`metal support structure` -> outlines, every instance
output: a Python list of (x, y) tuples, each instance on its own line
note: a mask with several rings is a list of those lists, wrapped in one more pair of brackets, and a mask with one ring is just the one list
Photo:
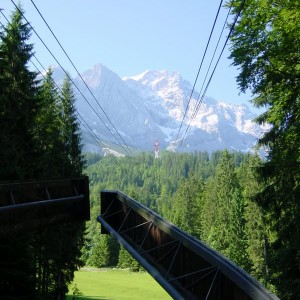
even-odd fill
[(248, 274), (232, 262), (197, 239), (183, 231), (146, 207), (118, 191), (101, 191), (101, 214), (96, 218), (101, 224), (101, 232), (113, 235), (158, 282), (174, 299), (203, 299), (210, 300), (214, 299), (225, 300), (229, 299), (234, 300), (279, 300), (276, 296), (267, 290)]
[(89, 182), (88, 177), (68, 179), (43, 181), (35, 181), (31, 182), (27, 181), (8, 183), (0, 183), (0, 236), (8, 235), (12, 233), (21, 232), (60, 222), (71, 221), (81, 221), (90, 219), (89, 196)]
[(159, 159), (159, 143), (156, 139), (154, 142), (154, 146), (153, 144), (154, 147), (154, 151), (156, 160), (158, 157)]

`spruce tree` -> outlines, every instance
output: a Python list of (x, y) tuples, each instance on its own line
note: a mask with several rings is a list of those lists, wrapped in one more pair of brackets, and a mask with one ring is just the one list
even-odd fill
[(122, 246), (120, 248), (118, 260), (118, 267), (121, 268), (128, 268), (131, 270), (129, 271), (137, 272), (141, 270), (142, 268), (136, 259), (134, 259), (130, 253)]
[[(28, 69), (27, 65), (32, 55), (33, 46), (28, 43), (30, 36), (30, 29), (28, 24), (23, 22), (22, 11), (20, 7), (13, 12), (10, 21), (0, 34), (0, 113), (0, 158), (0, 180), (12, 181), (33, 178), (37, 175), (37, 156), (34, 135), (35, 120), (40, 107), (36, 78), (36, 74)], [(32, 236), (27, 233), (19, 235), (15, 234), (11, 237), (1, 238), (0, 243), (0, 299), (34, 299), (35, 283), (35, 264), (32, 245)]]
[[(64, 178), (77, 177), (82, 176), (83, 168), (85, 163), (83, 158), (81, 141), (79, 129), (80, 129), (76, 114), (75, 101), (75, 96), (72, 88), (70, 78), (66, 76), (61, 89), (60, 98), (56, 105), (59, 111), (58, 116), (58, 123), (59, 133), (58, 135), (60, 142), (56, 143), (59, 148), (56, 167), (60, 176)], [(52, 232), (59, 243), (60, 247), (59, 255), (55, 255), (55, 245), (50, 244), (51, 252), (51, 258), (54, 263), (54, 293), (57, 297), (61, 297), (66, 293), (68, 284), (73, 280), (74, 272), (83, 263), (80, 259), (81, 255), (80, 250), (83, 245), (84, 222), (67, 222), (62, 226), (58, 225), (54, 227)], [(61, 234), (56, 235), (56, 231)]]
[[(75, 99), (69, 85), (65, 84), (64, 89), (64, 97), (60, 98), (53, 82), (51, 69), (47, 74), (40, 86), (36, 80), (36, 74), (28, 69), (27, 65), (32, 55), (33, 46), (27, 43), (30, 36), (30, 29), (28, 24), (24, 24), (22, 18), (22, 11), (20, 7), (13, 13), (11, 21), (1, 34), (0, 53), (0, 115), (1, 119), (0, 136), (1, 147), (0, 180), (16, 180), (32, 178), (36, 179), (81, 176), (83, 165), (79, 133), (79, 126), (76, 119), (74, 105)], [(37, 231), (35, 235), (26, 234), (12, 239), (4, 239), (0, 241), (0, 270), (6, 275), (0, 277), (0, 294), (12, 299), (21, 299), (20, 294), (26, 299), (34, 299), (35, 295), (44, 299), (51, 295), (57, 298), (64, 297), (68, 285), (74, 277), (74, 272), (81, 264), (79, 258), (82, 245), (82, 238), (83, 226), (82, 222), (74, 222), (61, 225), (54, 225), (44, 230)], [(67, 168), (63, 167), (62, 161), (66, 162)], [(22, 243), (22, 250), (18, 247)]]
[(170, 221), (175, 224), (183, 230), (199, 238), (201, 233), (201, 227), (200, 223), (202, 204), (201, 206), (203, 187), (203, 180), (198, 180), (192, 175), (186, 179), (181, 180), (179, 184), (178, 188), (173, 197), (173, 201), (171, 211)]
[(51, 69), (48, 69), (43, 81), (42, 80), (40, 94), (41, 104), (41, 108), (36, 118), (35, 131), (36, 150), (38, 154), (39, 160), (38, 158), (39, 177), (48, 179), (53, 178), (62, 178), (60, 167), (61, 161), (60, 161), (63, 150), (63, 143), (60, 137), (60, 129), (61, 125), (60, 118), (60, 100), (56, 85), (55, 84), (52, 77), (53, 73)]
[[(263, 135), (259, 142), (268, 150), (267, 160), (263, 167), (259, 169), (266, 185), (264, 190), (257, 195), (256, 199), (267, 218), (268, 226), (272, 229), (274, 238), (271, 242), (271, 252), (270, 269), (272, 281), (280, 290), (279, 296), (285, 299), (300, 299), (300, 200), (300, 149), (299, 145), (300, 137), (300, 56), (299, 46), (300, 42), (300, 2), (289, 0), (276, 1), (268, 0), (250, 0), (245, 2), (240, 19), (236, 26), (231, 39), (231, 56), (234, 65), (238, 67), (240, 71), (237, 80), (239, 87), (242, 92), (250, 90), (254, 97), (252, 101), (258, 107), (262, 107), (267, 109), (256, 119), (259, 124), (267, 123), (271, 125), (270, 130)], [(235, 8), (239, 5), (238, 1), (231, 1)]]
[(77, 116), (75, 105), (75, 96), (72, 87), (70, 79), (67, 75), (64, 80), (63, 85), (61, 91), (61, 136), (64, 147), (63, 155), (62, 168), (62, 173), (64, 177), (73, 176), (81, 176), (83, 168), (85, 163), (84, 158), (82, 154), (82, 149), (80, 133), (80, 125), (78, 121)]
[[(75, 104), (75, 97), (71, 87), (70, 79), (66, 78), (59, 94), (53, 81), (51, 69), (42, 84), (42, 96), (44, 103), (44, 107), (50, 108), (42, 114), (39, 120), (42, 128), (40, 141), (44, 144), (44, 157), (41, 161), (45, 164), (48, 164), (51, 172), (47, 175), (56, 178), (66, 178), (82, 176), (84, 162), (81, 152), (81, 147), (79, 131), (79, 124), (76, 117)], [(75, 222), (77, 221), (50, 226), (46, 232), (41, 232), (40, 237), (40, 244), (42, 248), (41, 264), (42, 276), (38, 279), (43, 282), (46, 275), (47, 281), (46, 289), (41, 289), (39, 295), (43, 297), (49, 294), (53, 295), (57, 298), (62, 298), (68, 290), (68, 284), (73, 280), (74, 272), (82, 265), (80, 249), (83, 247), (83, 236), (84, 226), (83, 222)], [(42, 133), (46, 133), (45, 137)]]
[(34, 251), (31, 243), (32, 238), (30, 234), (14, 234), (13, 236), (1, 237), (0, 242), (0, 299), (3, 300), (9, 299), (14, 300), (22, 299), (27, 300), (35, 299), (35, 285), (36, 287)]
[(0, 179), (5, 180), (11, 180), (33, 178), (36, 174), (35, 146), (33, 137), (34, 133), (35, 119), (40, 106), (37, 94), (36, 74), (28, 69), (28, 63), (32, 55), (33, 46), (27, 43), (30, 37), (30, 28), (28, 24), (23, 22), (21, 7), (13, 12), (10, 23), (9, 22), (1, 33), (0, 52), (0, 84), (1, 88), (0, 99), (0, 120), (1, 124), (0, 131), (0, 142), (1, 146), (0, 151)]
[(248, 259), (246, 250), (247, 246), (245, 232), (245, 204), (237, 178), (233, 161), (233, 158), (226, 149), (223, 153), (221, 160), (216, 169), (216, 174), (207, 186), (206, 196), (204, 199), (204, 205), (202, 215), (203, 237), (206, 242), (214, 248), (235, 262), (240, 266), (244, 268), (248, 268)]
[(245, 229), (247, 240), (247, 252), (249, 259), (249, 269), (246, 270), (263, 284), (269, 288), (271, 288), (269, 280), (269, 276), (268, 263), (269, 261), (267, 249), (269, 245), (268, 241), (271, 239), (269, 231), (265, 221), (265, 217), (262, 209), (255, 200), (255, 197), (258, 192), (263, 190), (264, 186), (263, 182), (259, 178), (256, 169), (261, 167), (263, 162), (257, 155), (252, 156), (248, 155), (246, 161), (242, 163), (237, 172), (243, 195), (245, 199)]

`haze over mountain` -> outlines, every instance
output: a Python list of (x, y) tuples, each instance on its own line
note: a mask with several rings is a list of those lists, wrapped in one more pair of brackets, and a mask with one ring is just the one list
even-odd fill
[[(74, 79), (90, 104), (79, 94), (77, 94), (77, 109), (98, 137), (105, 143), (117, 143), (116, 138), (123, 145), (123, 141), (114, 133), (116, 128), (128, 146), (144, 150), (152, 150), (154, 141), (158, 139), (161, 149), (185, 151), (211, 151), (224, 149), (246, 151), (250, 151), (255, 146), (257, 139), (268, 127), (259, 126), (252, 121), (256, 116), (247, 105), (237, 105), (215, 100), (209, 97), (205, 97), (195, 118), (192, 118), (199, 95), (195, 90), (190, 101), (189, 109), (184, 120), (180, 133), (178, 133), (184, 113), (192, 91), (192, 85), (181, 77), (178, 72), (170, 73), (164, 70), (160, 71), (146, 71), (136, 76), (121, 78), (103, 65), (99, 64), (81, 74), (86, 83), (99, 103), (97, 103), (80, 78)], [(86, 150), (93, 151), (100, 151), (99, 146), (86, 132), (86, 128), (82, 128), (83, 132), (83, 140)], [(181, 140), (185, 133), (188, 125), (191, 126), (182, 145)], [(110, 127), (109, 131), (103, 123)], [(111, 126), (110, 121), (114, 124), (115, 128)], [(96, 113), (89, 106), (92, 105)], [(110, 122), (105, 116), (109, 116)]]

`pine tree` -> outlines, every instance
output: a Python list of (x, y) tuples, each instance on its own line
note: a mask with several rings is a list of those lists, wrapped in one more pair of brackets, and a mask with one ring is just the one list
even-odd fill
[(35, 299), (35, 286), (36, 282), (35, 275), (35, 267), (33, 249), (30, 245), (31, 239), (31, 234), (16, 235), (5, 237), (1, 237), (0, 242), (0, 299), (3, 300), (9, 299), (14, 300), (22, 299), (27, 300)]
[(27, 65), (32, 55), (33, 46), (27, 43), (30, 37), (30, 30), (29, 25), (23, 22), (21, 8), (18, 8), (12, 15), (10, 23), (4, 28), (4, 32), (1, 32), (0, 55), (0, 84), (1, 88), (0, 99), (0, 119), (1, 123), (0, 132), (0, 142), (1, 146), (0, 151), (0, 179), (5, 180), (12, 180), (30, 178), (34, 177), (36, 165), (35, 160), (35, 147), (33, 133), (36, 115), (40, 107), (39, 100), (37, 96), (36, 73), (29, 71)]
[(61, 101), (62, 105), (61, 110), (61, 135), (64, 146), (64, 152), (62, 164), (62, 175), (66, 177), (73, 176), (81, 176), (83, 168), (85, 163), (84, 158), (82, 154), (82, 148), (80, 134), (79, 130), (80, 126), (77, 117), (75, 105), (75, 96), (71, 84), (71, 82), (68, 76), (66, 76), (62, 86)]
[(201, 229), (200, 221), (201, 215), (201, 204), (203, 188), (203, 184), (202, 180), (196, 180), (195, 176), (190, 176), (189, 178), (181, 180), (178, 188), (173, 197), (173, 202), (172, 204), (170, 221), (175, 224), (183, 230), (199, 238), (200, 237)]
[[(53, 121), (50, 128), (53, 128), (53, 133), (56, 132), (57, 136), (52, 138), (54, 152), (52, 156), (53, 162), (52, 168), (57, 176), (66, 178), (82, 176), (84, 163), (83, 156), (81, 152), (81, 144), (79, 130), (79, 124), (76, 117), (75, 102), (75, 96), (71, 87), (71, 82), (67, 76), (64, 81), (59, 98), (51, 80), (51, 73), (50, 73), (48, 85), (49, 96), (49, 100), (53, 105)], [(68, 285), (73, 278), (74, 271), (81, 265), (80, 259), (81, 255), (80, 250), (83, 245), (83, 240), (84, 224), (81, 222), (68, 222), (64, 224), (63, 228), (59, 225), (53, 226), (53, 230), (49, 231), (46, 237), (50, 235), (54, 237), (57, 241), (56, 243), (51, 243), (47, 245), (48, 257), (47, 265), (51, 266), (49, 274), (52, 279), (52, 293), (57, 297), (61, 297), (66, 293)], [(57, 249), (57, 243), (59, 243), (59, 252)]]
[(41, 108), (36, 119), (35, 130), (36, 150), (39, 155), (38, 165), (40, 178), (62, 178), (60, 167), (61, 161), (61, 154), (63, 150), (63, 143), (60, 137), (60, 129), (61, 125), (60, 118), (60, 100), (56, 85), (53, 80), (52, 75), (53, 73), (51, 69), (48, 69), (44, 79), (42, 82), (40, 95), (41, 101)]
[(141, 266), (140, 265), (122, 245), (120, 248), (118, 260), (118, 267), (121, 268), (129, 268), (131, 271), (136, 272), (140, 271), (141, 270)]
[[(17, 180), (33, 178), (37, 175), (37, 156), (34, 137), (35, 120), (40, 107), (36, 77), (35, 73), (29, 70), (27, 65), (32, 55), (33, 46), (27, 43), (30, 37), (30, 29), (28, 24), (23, 22), (21, 7), (18, 8), (12, 14), (10, 23), (5, 26), (4, 31), (0, 33), (0, 111), (0, 158), (0, 180)], [(23, 234), (1, 239), (0, 244), (0, 268), (1, 272), (0, 283), (0, 298), (5, 299), (34, 299), (35, 283), (35, 264), (31, 242), (32, 238), (31, 234)]]
[[(33, 46), (26, 43), (30, 36), (29, 24), (23, 24), (22, 17), (22, 11), (19, 7), (13, 14), (11, 22), (1, 34), (0, 53), (0, 84), (1, 88), (0, 99), (0, 115), (1, 119), (0, 138), (1, 146), (0, 179), (11, 180), (34, 178), (50, 178), (78, 176), (82, 176), (83, 161), (78, 130), (79, 126), (76, 119), (74, 105), (75, 99), (69, 85), (65, 84), (64, 97), (60, 98), (53, 82), (51, 69), (40, 86), (37, 85), (36, 74), (28, 70), (27, 65), (32, 55)], [(11, 241), (3, 238), (0, 249), (1, 253), (0, 269), (5, 271), (8, 276), (4, 279), (0, 277), (0, 288), (6, 297), (22, 299), (18, 296), (23, 295), (25, 299), (34, 299), (35, 293), (44, 299), (50, 295), (60, 298), (64, 296), (76, 270), (81, 264), (79, 259), (82, 240), (83, 224), (73, 222), (62, 225), (54, 225), (47, 229), (36, 232), (33, 236), (26, 234)], [(67, 171), (63, 167), (62, 160), (68, 165)], [(9, 271), (5, 269), (7, 263), (11, 263)], [(9, 251), (15, 255), (10, 255), (2, 251)], [(19, 245), (22, 240), (22, 252)], [(12, 259), (15, 261), (7, 261), (7, 257)], [(22, 279), (20, 275), (27, 277)], [(23, 259), (27, 259), (26, 264)]]
[[(280, 290), (279, 296), (285, 299), (300, 299), (300, 200), (300, 150), (299, 146), (300, 136), (300, 53), (299, 49), (300, 39), (300, 2), (289, 0), (276, 1), (268, 0), (250, 0), (245, 2), (241, 17), (232, 35), (231, 59), (233, 57), (233, 64), (239, 68), (240, 72), (237, 78), (240, 90), (244, 93), (248, 88), (254, 96), (253, 103), (258, 107), (263, 107), (267, 110), (256, 119), (259, 124), (267, 123), (272, 126), (259, 141), (268, 151), (267, 161), (260, 170), (266, 185), (264, 190), (258, 194), (256, 200), (264, 211), (268, 225), (273, 230), (273, 239), (270, 250), (272, 254), (270, 262), (270, 271), (273, 282)], [(236, 9), (239, 1), (231, 1)]]
[(50, 294), (57, 299), (62, 299), (68, 291), (68, 286), (72, 281), (74, 277), (74, 271), (78, 270), (78, 268), (82, 266), (82, 262), (80, 259), (81, 254), (80, 250), (83, 245), (83, 240), (82, 236), (83, 226), (82, 222), (74, 222), (72, 223), (56, 224), (37, 232), (34, 245), (37, 263), (37, 272), (36, 276), (37, 280), (37, 294), (42, 299), (47, 298)]
[(119, 246), (118, 244), (113, 237), (107, 234), (99, 234), (99, 231), (95, 236), (93, 240), (93, 244), (91, 252), (87, 261), (87, 264), (92, 266), (99, 267), (112, 267), (117, 265), (118, 263)]
[(220, 162), (217, 167), (215, 176), (210, 180), (207, 186), (204, 200), (202, 216), (203, 238), (208, 244), (226, 256), (234, 261), (239, 265), (244, 268), (248, 266), (248, 259), (246, 251), (247, 246), (245, 232), (245, 205), (238, 182), (233, 162), (233, 158), (228, 151), (224, 151)]
[(247, 240), (247, 252), (249, 259), (249, 269), (246, 270), (264, 285), (271, 288), (269, 280), (268, 259), (269, 261), (267, 249), (269, 246), (269, 239), (271, 239), (269, 231), (265, 221), (265, 217), (262, 210), (255, 200), (255, 196), (259, 191), (263, 190), (264, 186), (255, 169), (262, 167), (262, 160), (256, 155), (252, 156), (248, 156), (246, 161), (242, 163), (238, 171), (239, 182), (241, 186), (246, 203), (245, 212), (245, 229)]

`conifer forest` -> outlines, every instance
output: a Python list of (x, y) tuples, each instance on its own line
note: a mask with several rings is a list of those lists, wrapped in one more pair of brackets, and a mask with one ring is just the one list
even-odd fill
[[(300, 2), (293, 0), (246, 0), (230, 36), (230, 58), (239, 71), (237, 82), (240, 92), (251, 91), (253, 105), (264, 110), (255, 121), (261, 124), (269, 124), (271, 129), (258, 140), (257, 149), (264, 149), (265, 156), (261, 156), (255, 151), (248, 153), (226, 150), (211, 152), (176, 153), (164, 150), (157, 158), (152, 152), (142, 152), (132, 156), (118, 157), (93, 153), (83, 153), (75, 95), (70, 77), (66, 75), (63, 84), (59, 86), (54, 82), (51, 68), (41, 74), (28, 66), (34, 54), (34, 47), (29, 41), (32, 33), (29, 24), (24, 21), (21, 6), (13, 12), (7, 23), (1, 19), (0, 39), (0, 182), (78, 177), (84, 175), (89, 175), (91, 220), (85, 223), (77, 221), (53, 225), (36, 230), (0, 238), (0, 299), (65, 299), (76, 270), (83, 266), (129, 268), (135, 272), (143, 269), (111, 236), (100, 234), (100, 225), (95, 219), (100, 213), (100, 190), (119, 190), (153, 210), (169, 221), (202, 241), (234, 262), (283, 300), (300, 299), (300, 21)], [(234, 16), (241, 7), (241, 1), (233, 0), (225, 4)]]

